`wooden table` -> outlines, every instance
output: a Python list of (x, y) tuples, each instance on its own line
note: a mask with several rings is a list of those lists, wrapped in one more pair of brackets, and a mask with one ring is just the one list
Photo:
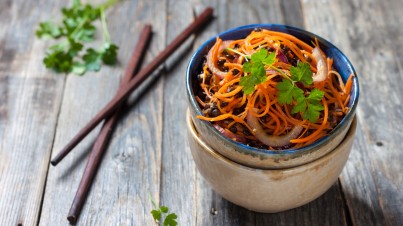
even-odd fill
[[(106, 12), (112, 40), (119, 45), (119, 66), (103, 67), (99, 73), (89, 73), (83, 76), (57, 74), (44, 68), (42, 61), (45, 48), (51, 43), (35, 38), (34, 32), (39, 22), (51, 18), (60, 19), (59, 8), (66, 5), (66, 1), (50, 1), (0, 0), (0, 225), (68, 225), (66, 217), (80, 180), (88, 154), (97, 132), (92, 132), (57, 168), (49, 165), (50, 160), (96, 112), (108, 102), (116, 91), (142, 26), (147, 22), (153, 25), (154, 36), (146, 57), (146, 62), (158, 54), (194, 17), (194, 12), (199, 13), (207, 6), (214, 6), (216, 18), (205, 30), (172, 56), (159, 73), (164, 73), (156, 82), (150, 82), (132, 96), (129, 108), (121, 119), (115, 131), (77, 225), (155, 225), (150, 214), (152, 207), (149, 194), (161, 205), (166, 205), (177, 214), (180, 225), (392, 225), (403, 225), (403, 152), (401, 148), (403, 124), (403, 35), (401, 10), (403, 2), (398, 0), (344, 0), (340, 1), (320, 0), (255, 0), (251, 1), (229, 0), (224, 1), (204, 0), (143, 0), (123, 1)], [(264, 214), (252, 212), (228, 202), (211, 189), (195, 168), (188, 145), (184, 118), (187, 106), (185, 95), (185, 70), (192, 52), (207, 39), (227, 29), (251, 23), (281, 23), (305, 28), (331, 41), (349, 57), (358, 73), (361, 87), (361, 95), (358, 110), (359, 124), (352, 153), (337, 183), (318, 199), (302, 207), (276, 214)]]

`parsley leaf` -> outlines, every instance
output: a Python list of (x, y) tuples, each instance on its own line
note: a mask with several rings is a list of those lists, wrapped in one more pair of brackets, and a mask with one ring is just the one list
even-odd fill
[(95, 50), (91, 48), (89, 48), (86, 53), (83, 57), (84, 62), (85, 62), (87, 72), (88, 71), (99, 71), (101, 66), (101, 54)]
[[(81, 75), (88, 71), (99, 71), (102, 64), (112, 65), (116, 63), (117, 59), (117, 52), (118, 48), (116, 44), (111, 43), (106, 24), (104, 9), (114, 4), (118, 0), (109, 0), (105, 3), (99, 6), (95, 6), (88, 4), (83, 4), (78, 0), (73, 0), (71, 8), (62, 8), (61, 11), (63, 16), (62, 23), (58, 25), (52, 22), (48, 21), (39, 24), (39, 28), (35, 31), (38, 38), (52, 38), (58, 40), (63, 39), (61, 42), (48, 48), (46, 55), (43, 61), (46, 67), (57, 72), (66, 73), (72, 73)], [(96, 27), (92, 24), (97, 20), (100, 20), (102, 25), (104, 41), (101, 47), (97, 51), (93, 48), (85, 48), (85, 43), (90, 42), (95, 40)], [(81, 53), (83, 49), (85, 53)]]
[(177, 224), (176, 218), (177, 220), (177, 215), (174, 213), (170, 213), (172, 214), (168, 214), (165, 218), (164, 222), (164, 226), (177, 226), (178, 222)]
[(319, 112), (323, 110), (323, 106), (320, 105), (308, 104), (308, 108), (307, 109), (303, 114), (303, 118), (307, 119), (311, 122), (316, 122), (319, 116)]
[(305, 86), (313, 84), (312, 76), (312, 72), (308, 63), (298, 63), (297, 67), (292, 66), (290, 69), (291, 77), (290, 79), (284, 79), (280, 82), (276, 86), (279, 91), (278, 94), (278, 102), (281, 104), (292, 104), (294, 100), (296, 103), (293, 107), (291, 114), (301, 113), (302, 118), (311, 122), (314, 123), (316, 122), (318, 118), (320, 113), (324, 108), (320, 102), (324, 95), (324, 92), (318, 89), (311, 90), (310, 94), (306, 97), (303, 90), (296, 85), (297, 82), (301, 82)]
[(155, 221), (159, 222), (161, 219), (161, 211), (159, 210), (152, 210), (151, 213)]
[(312, 75), (312, 71), (310, 69), (310, 65), (307, 63), (298, 63), (297, 67), (292, 66), (290, 69), (291, 77), (292, 80), (302, 82), (305, 86), (309, 85), (313, 83)]
[(108, 42), (104, 44), (102, 50), (101, 48), (102, 61), (104, 64), (111, 65), (115, 64), (117, 60), (117, 54), (118, 46), (114, 44)]
[(39, 24), (39, 28), (36, 32), (37, 37), (42, 38), (42, 37), (51, 38), (59, 38), (62, 34), (62, 29), (50, 21), (46, 21)]
[(152, 215), (154, 220), (158, 223), (161, 222), (162, 219), (164, 219), (163, 224), (165, 226), (177, 226), (177, 215), (174, 213), (169, 213), (169, 208), (165, 206), (162, 206), (158, 207), (155, 203), (150, 194), (149, 197), (154, 208), (151, 212)]
[(248, 74), (242, 77), (241, 77), (239, 85), (243, 87), (242, 89), (245, 94), (251, 94), (255, 90), (255, 86), (266, 81), (267, 77), (266, 76), (266, 71), (265, 66), (271, 67), (275, 60), (275, 53), (268, 54), (268, 51), (265, 49), (260, 49), (259, 51), (251, 55), (251, 60), (244, 63), (242, 68), (244, 73)]
[(320, 90), (316, 89), (313, 89), (310, 93), (308, 97), (307, 98), (308, 100), (312, 102), (315, 101), (319, 101), (323, 98), (324, 94), (324, 92)]
[(284, 80), (283, 81), (278, 83), (276, 87), (280, 91), (278, 95), (278, 102), (281, 104), (291, 104), (292, 102), (293, 93), (292, 90), (294, 87), (290, 80)]

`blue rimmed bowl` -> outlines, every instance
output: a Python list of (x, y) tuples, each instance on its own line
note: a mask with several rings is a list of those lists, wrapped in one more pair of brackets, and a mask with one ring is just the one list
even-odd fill
[(340, 73), (340, 74), (345, 83), (349, 76), (353, 74), (353, 80), (349, 103), (348, 102), (349, 111), (339, 124), (326, 136), (307, 146), (298, 149), (278, 150), (268, 150), (251, 147), (235, 141), (225, 136), (215, 129), (211, 123), (197, 118), (198, 115), (202, 115), (202, 111), (195, 98), (195, 93), (198, 86), (197, 77), (201, 71), (203, 62), (209, 50), (215, 43), (216, 37), (213, 37), (198, 48), (198, 49), (191, 58), (186, 73), (186, 83), (188, 102), (191, 116), (196, 129), (202, 138), (211, 148), (232, 161), (251, 167), (263, 169), (278, 169), (294, 167), (311, 162), (322, 157), (330, 152), (342, 141), (350, 127), (352, 121), (354, 117), (359, 97), (359, 88), (357, 75), (351, 63), (345, 55), (336, 47), (328, 41), (314, 34), (299, 28), (284, 25), (272, 24), (252, 24), (231, 29), (218, 35), (223, 40), (231, 40), (244, 38), (248, 35), (255, 29), (259, 28), (287, 33), (292, 35), (307, 43), (312, 43), (316, 38), (322, 51), (324, 51), (328, 57), (333, 58), (333, 68)]

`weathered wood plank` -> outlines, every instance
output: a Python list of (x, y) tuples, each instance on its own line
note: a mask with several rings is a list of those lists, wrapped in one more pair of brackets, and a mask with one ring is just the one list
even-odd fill
[[(162, 142), (162, 152), (160, 205), (168, 206), (170, 210), (178, 215), (178, 221), (180, 225), (193, 225), (195, 221), (195, 185), (196, 171), (191, 157), (189, 148), (186, 141), (185, 116), (187, 105), (185, 94), (184, 80), (187, 63), (192, 51), (192, 38), (183, 44), (178, 51), (169, 60), (166, 65), (168, 71), (162, 79), (163, 85), (163, 121)], [(182, 0), (184, 1), (167, 1), (167, 13), (168, 17), (166, 42), (169, 43), (194, 19), (191, 1)]]
[(61, 100), (64, 81), (62, 76), (57, 77), (42, 67), (42, 59), (44, 55), (44, 43), (36, 39), (34, 31), (42, 17), (43, 11), (50, 11), (54, 8), (59, 7), (61, 3), (53, 2), (48, 3), (25, 1), (1, 1), (0, 8), (0, 225), (35, 225), (39, 216), (43, 191), (47, 174), (48, 163), (53, 141), (55, 128)]
[(400, 27), (403, 21), (401, 17), (400, 9), (403, 5), (401, 1), (334, 1), (330, 2), (316, 1), (303, 1), (306, 24), (313, 31), (336, 43), (349, 57), (356, 69), (360, 80), (361, 94), (359, 106), (357, 113), (361, 124), (357, 129), (356, 141), (349, 160), (341, 177), (341, 183), (354, 225), (401, 225), (403, 221), (403, 187), (402, 164), (403, 154), (400, 149), (402, 136), (400, 130), (403, 123), (402, 91), (400, 87), (403, 83), (402, 76), (403, 69), (402, 64), (403, 37)]
[(360, 0), (328, 1), (311, 0), (275, 1), (208, 0), (176, 1), (147, 0), (123, 1), (108, 12), (108, 22), (112, 38), (121, 48), (119, 52), (120, 66), (112, 68), (104, 67), (101, 73), (83, 76), (57, 76), (43, 68), (41, 61), (46, 43), (33, 37), (38, 22), (58, 14), (60, 6), (67, 4), (50, 1), (33, 2), (0, 0), (0, 225), (20, 224), (27, 225), (67, 225), (66, 216), (80, 179), (88, 151), (96, 133), (92, 133), (56, 168), (48, 168), (50, 155), (56, 153), (115, 93), (121, 76), (143, 23), (153, 23), (155, 34), (146, 61), (157, 54), (176, 34), (192, 20), (192, 9), (199, 13), (208, 5), (215, 6), (217, 19), (194, 41), (193, 50), (207, 39), (229, 28), (251, 23), (284, 23), (305, 28), (332, 41), (351, 59), (359, 74), (362, 90), (358, 114), (360, 121), (353, 151), (340, 179), (342, 185), (336, 184), (323, 196), (303, 207), (277, 214), (263, 214), (251, 212), (227, 201), (214, 192), (195, 169), (186, 140), (184, 120), (186, 101), (183, 81), (186, 66), (191, 53), (175, 54), (167, 64), (168, 70), (163, 78), (152, 84), (153, 90), (137, 92), (132, 99), (132, 107), (122, 119), (113, 137), (79, 220), (79, 225), (154, 225), (149, 213), (152, 207), (148, 197), (149, 192), (158, 203), (165, 205), (178, 214), (180, 225), (345, 225), (349, 223), (343, 211), (345, 198), (353, 225), (400, 225), (403, 221), (403, 183), (402, 166), (403, 154), (399, 151), (401, 135), (403, 94), (400, 87), (403, 83), (403, 34), (400, 28), (403, 20), (400, 14), (401, 1)]
[[(158, 198), (160, 180), (162, 113), (162, 83), (158, 82), (153, 85), (153, 89), (143, 93), (136, 104), (130, 107), (122, 118), (112, 138), (80, 216), (78, 220), (78, 225), (154, 225), (150, 215), (151, 205), (149, 194)], [(154, 32), (151, 47), (147, 52), (146, 62), (162, 50), (165, 44), (166, 14), (166, 4), (162, 1), (122, 1), (107, 12), (107, 16), (111, 37), (120, 47), (119, 54), (120, 66), (111, 68), (104, 67), (99, 74), (89, 74), (82, 77), (68, 76), (53, 151), (53, 156), (77, 132), (79, 128), (91, 118), (115, 94), (120, 78), (131, 55), (139, 34), (144, 23), (152, 23)], [(68, 156), (56, 167), (50, 167), (41, 218), (40, 225), (68, 225), (66, 217), (80, 180), (83, 170), (88, 151), (96, 133), (92, 133)]]

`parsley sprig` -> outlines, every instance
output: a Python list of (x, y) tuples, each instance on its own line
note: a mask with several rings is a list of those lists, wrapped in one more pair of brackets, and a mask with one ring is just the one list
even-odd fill
[(266, 73), (265, 65), (271, 68), (275, 61), (275, 53), (268, 54), (268, 52), (266, 49), (262, 49), (257, 52), (251, 55), (250, 61), (244, 63), (242, 68), (245, 73), (251, 74), (240, 78), (240, 84), (243, 88), (243, 92), (246, 94), (251, 94), (254, 90), (256, 85), (265, 82), (267, 78)]
[(177, 215), (174, 213), (169, 213), (169, 208), (165, 206), (162, 206), (158, 207), (150, 195), (150, 197), (149, 197), (152, 203), (154, 209), (151, 212), (152, 215), (156, 223), (162, 222), (161, 218), (162, 219), (164, 219), (163, 221), (163, 225), (166, 226), (177, 226)]
[[(102, 64), (112, 65), (116, 63), (117, 59), (117, 54), (118, 46), (112, 43), (110, 37), (106, 24), (105, 9), (117, 2), (117, 0), (109, 0), (105, 3), (96, 7), (88, 4), (84, 5), (78, 0), (73, 0), (71, 8), (62, 8), (63, 19), (61, 24), (58, 25), (51, 21), (47, 21), (40, 23), (39, 27), (36, 31), (37, 38), (45, 38), (57, 40), (63, 40), (55, 45), (50, 46), (43, 61), (47, 68), (55, 70), (56, 72), (73, 73), (81, 75), (88, 71), (99, 71)], [(85, 43), (91, 42), (95, 40), (96, 26), (95, 28), (94, 23), (97, 19), (101, 20), (103, 31), (103, 43), (98, 49), (90, 48), (84, 48)]]
[(295, 100), (296, 104), (293, 108), (291, 113), (295, 114), (299, 112), (302, 114), (302, 118), (311, 122), (314, 123), (316, 122), (319, 116), (319, 112), (323, 110), (323, 106), (320, 102), (324, 95), (324, 92), (318, 89), (312, 89), (307, 98), (304, 91), (296, 85), (298, 81), (305, 86), (309, 86), (313, 83), (312, 72), (308, 63), (303, 63), (299, 62), (296, 68), (293, 66), (290, 68), (291, 78), (290, 80), (284, 79), (280, 82), (276, 86), (279, 91), (278, 96), (278, 102), (281, 104), (291, 104)]
[(301, 113), (302, 119), (315, 123), (319, 116), (320, 112), (324, 109), (322, 104), (320, 102), (324, 96), (324, 92), (315, 88), (311, 90), (307, 97), (303, 89), (297, 87), (297, 83), (300, 83), (304, 86), (310, 86), (313, 82), (312, 76), (313, 74), (308, 63), (303, 63), (299, 62), (296, 67), (292, 66), (290, 69), (290, 76), (285, 73), (274, 65), (276, 58), (275, 52), (268, 53), (266, 49), (262, 49), (251, 55), (244, 54), (234, 49), (228, 48), (228, 50), (243, 56), (246, 61), (243, 65), (242, 69), (245, 74), (240, 80), (239, 84), (243, 87), (242, 89), (245, 94), (251, 94), (255, 90), (255, 86), (264, 82), (267, 80), (266, 69), (271, 69), (275, 70), (281, 74), (284, 79), (276, 85), (277, 89), (279, 90), (278, 95), (278, 102), (281, 104), (295, 104), (292, 110), (292, 114)]

